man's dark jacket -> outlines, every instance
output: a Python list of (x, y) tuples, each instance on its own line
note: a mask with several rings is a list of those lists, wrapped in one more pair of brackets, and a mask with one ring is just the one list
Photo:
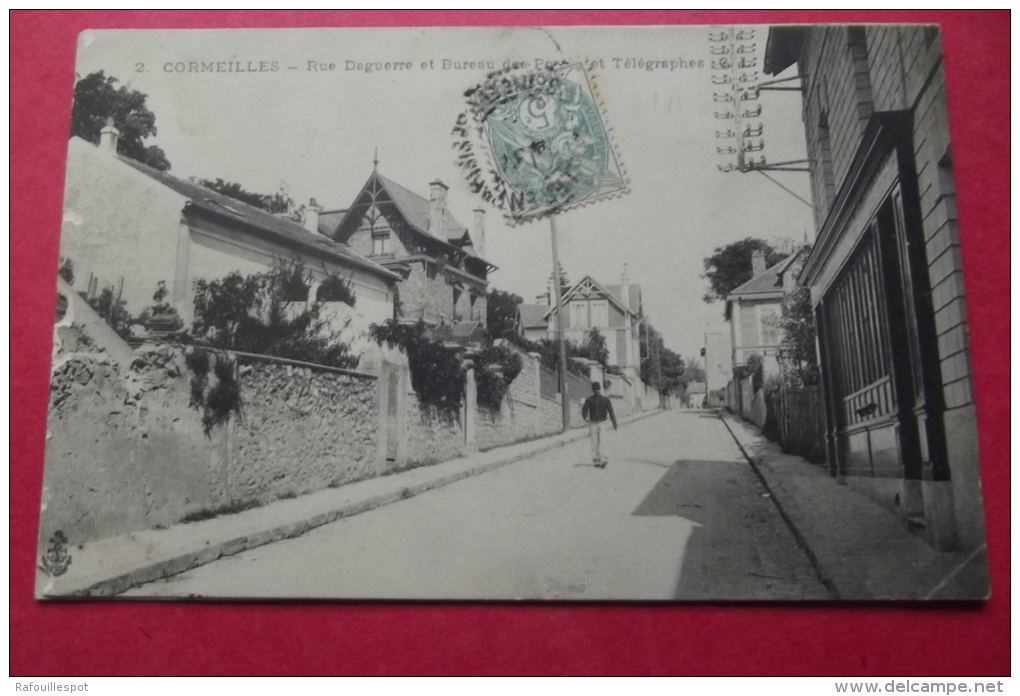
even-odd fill
[(618, 426), (610, 398), (600, 394), (594, 394), (585, 400), (582, 409), (582, 418), (587, 421), (596, 422), (602, 422), (606, 420), (608, 416), (612, 421), (614, 428)]

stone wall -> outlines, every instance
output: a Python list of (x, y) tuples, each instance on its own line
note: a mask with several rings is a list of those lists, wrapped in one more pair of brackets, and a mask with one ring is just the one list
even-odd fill
[(430, 465), (458, 457), (465, 449), (465, 438), (463, 417), (451, 418), (429, 413), (421, 407), (415, 394), (411, 392), (406, 400), (407, 406), (407, 460), (403, 466)]
[[(474, 451), (482, 451), (558, 433), (562, 431), (562, 412), (559, 398), (551, 399), (540, 395), (539, 359), (534, 355), (522, 354), (523, 368), (511, 385), (500, 410), (495, 412), (474, 406), (473, 402), (461, 410), (460, 417), (453, 419), (424, 415), (413, 392), (408, 397), (408, 465), (430, 464), (447, 460)], [(570, 400), (570, 422), (572, 428), (583, 426), (580, 400)]]
[(233, 422), (230, 488), (233, 499), (266, 501), (280, 497), (306, 493), (374, 476), (377, 472), (377, 436), (379, 420), (376, 380), (327, 370), (239, 357), (235, 369), (242, 396), (242, 417)]
[(108, 357), (101, 354), (72, 354), (63, 356), (52, 370), (40, 536), (45, 539), (61, 529), (72, 543), (176, 523), (186, 514), (222, 503), (224, 450), (222, 438), (205, 438), (199, 412), (189, 407), (190, 377), (182, 354), (165, 351), (141, 353), (125, 373)]
[[(363, 374), (260, 356), (206, 350), (207, 365), (188, 357), (203, 349), (168, 345), (143, 347), (119, 363), (110, 352), (78, 352), (95, 344), (62, 324), (52, 373), (41, 532), (44, 541), (60, 529), (73, 544), (242, 509), (349, 483), (403, 468), (439, 463), (472, 451), (489, 449), (560, 432), (562, 414), (559, 400), (540, 396), (539, 359), (528, 354), (500, 412), (490, 413), (471, 405), (449, 419), (423, 412), (406, 379), (406, 361), (394, 368), (402, 371), (397, 407), (400, 441), (397, 458), (387, 462), (381, 411), (389, 412), (376, 374)], [(224, 362), (237, 385), (241, 410), (214, 422), (203, 419), (210, 396), (220, 388)], [(580, 401), (570, 400), (571, 427), (583, 427)], [(195, 380), (196, 371), (206, 380)]]
[[(370, 477), (377, 473), (378, 402), (375, 379), (338, 373), (327, 369), (213, 354), (233, 362), (241, 400), (241, 414), (206, 431), (202, 411), (192, 406), (192, 375), (182, 348), (165, 346), (139, 349), (128, 369), (122, 369), (105, 353), (63, 353), (55, 360), (51, 380), (41, 536), (45, 540), (59, 528), (74, 543), (177, 523), (188, 516), (261, 503)], [(205, 392), (217, 382), (212, 375)]]

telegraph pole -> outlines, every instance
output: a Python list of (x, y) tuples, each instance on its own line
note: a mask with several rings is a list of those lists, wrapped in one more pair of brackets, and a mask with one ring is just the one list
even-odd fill
[(562, 429), (564, 433), (570, 428), (570, 416), (569, 401), (567, 391), (567, 364), (565, 340), (563, 327), (565, 318), (563, 312), (560, 268), (558, 254), (556, 215), (551, 215), (550, 220), (554, 289), (554, 294), (556, 306), (557, 328), (557, 337), (559, 352), (559, 381), (562, 411)]

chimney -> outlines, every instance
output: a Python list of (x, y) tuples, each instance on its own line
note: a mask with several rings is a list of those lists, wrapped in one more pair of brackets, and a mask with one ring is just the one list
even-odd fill
[(753, 252), (751, 257), (753, 278), (762, 274), (766, 269), (766, 262), (764, 253), (759, 250)]
[(303, 214), (303, 225), (305, 229), (314, 234), (320, 234), (318, 227), (319, 221), (319, 216), (323, 208), (317, 204), (316, 199), (313, 197), (305, 208)]
[(485, 210), (477, 207), (474, 211), (473, 228), (471, 234), (472, 245), (476, 253), (480, 256), (484, 256), (484, 245), (485, 239), (484, 222)]
[(447, 193), (448, 187), (440, 180), (436, 179), (430, 183), (430, 208), (429, 231), (431, 235), (440, 239), (446, 240), (446, 221)]
[(113, 156), (117, 156), (117, 148), (119, 139), (120, 131), (114, 127), (112, 117), (107, 119), (106, 124), (100, 132), (100, 150)]

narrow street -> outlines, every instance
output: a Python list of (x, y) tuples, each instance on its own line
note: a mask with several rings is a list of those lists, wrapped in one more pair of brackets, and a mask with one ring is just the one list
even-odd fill
[(208, 596), (250, 598), (280, 596), (282, 587), (292, 597), (326, 598), (638, 600), (825, 599), (827, 592), (722, 421), (712, 413), (692, 411), (670, 411), (631, 423), (605, 437), (604, 451), (611, 461), (606, 469), (592, 467), (586, 440), (321, 527), (300, 537), (257, 548), (127, 592), (128, 596)]

